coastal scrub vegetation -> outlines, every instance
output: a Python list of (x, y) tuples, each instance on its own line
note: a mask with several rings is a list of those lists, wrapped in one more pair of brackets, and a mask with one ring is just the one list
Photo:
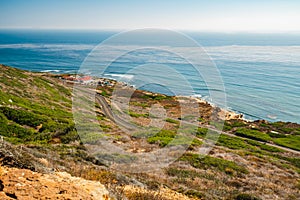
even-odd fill
[(289, 135), (287, 136), (273, 139), (274, 143), (279, 145), (282, 146), (286, 147), (300, 151), (300, 136), (298, 135)]
[(40, 74), (31, 73), (31, 75), (24, 71), (4, 66), (1, 66), (0, 74), (1, 80), (0, 84), (2, 88), (0, 92), (0, 119), (1, 127), (0, 134), (13, 143), (42, 143), (44, 144), (50, 142), (53, 138), (63, 136), (62, 138), (63, 142), (68, 142), (76, 138), (74, 123), (72, 119), (71, 106), (71, 94), (70, 89), (59, 84), (57, 80), (52, 80), (51, 77), (44, 77)]
[(240, 128), (236, 130), (235, 135), (248, 138), (260, 141), (267, 142), (271, 140), (271, 138), (268, 134), (255, 130), (248, 129), (246, 128)]
[(232, 161), (225, 160), (220, 158), (217, 158), (209, 156), (201, 157), (197, 154), (187, 153), (180, 158), (182, 159), (180, 160), (189, 162), (189, 164), (196, 168), (207, 169), (211, 168), (212, 167), (227, 174), (231, 174), (232, 175), (236, 173), (248, 173), (248, 170), (243, 166), (241, 166)]
[[(209, 121), (206, 115), (197, 120), (193, 115), (182, 119), (176, 113), (177, 105), (172, 97), (140, 91), (136, 94), (130, 104), (132, 108), (128, 114), (138, 121), (144, 121), (146, 125), (151, 117), (142, 108), (149, 109), (153, 103), (160, 103), (167, 111), (169, 115), (163, 128), (158, 128), (140, 125), (140, 129), (130, 135), (122, 134), (113, 121), (105, 117), (101, 106), (96, 104), (97, 114), (97, 120), (91, 124), (87, 123), (81, 125), (85, 134), (79, 138), (73, 120), (72, 112), (71, 89), (52, 76), (39, 73), (32, 73), (1, 66), (0, 71), (0, 135), (4, 136), (4, 140), (14, 143), (18, 153), (24, 157), (26, 151), (20, 151), (20, 146), (28, 148), (27, 152), (32, 153), (27, 162), (31, 160), (42, 160), (49, 168), (61, 171), (66, 171), (72, 175), (91, 180), (99, 181), (115, 194), (120, 193), (120, 199), (127, 197), (129, 199), (166, 199), (166, 193), (160, 188), (166, 188), (174, 193), (181, 195), (179, 199), (257, 199), (266, 197), (262, 188), (269, 191), (268, 197), (279, 197), (283, 199), (297, 199), (299, 188), (300, 159), (294, 153), (266, 144), (271, 143), (297, 150), (300, 146), (300, 126), (292, 123), (259, 121), (251, 122), (240, 120), (233, 120), (225, 121), (224, 125), (219, 122), (209, 124), (228, 132), (220, 135), (205, 127)], [(118, 163), (131, 163), (137, 158), (129, 154), (89, 154), (87, 148), (82, 143), (92, 146), (103, 138), (107, 138), (117, 145), (125, 144), (129, 151), (138, 152), (146, 152), (173, 145), (181, 145), (189, 147), (184, 155), (169, 166), (157, 173), (122, 174), (107, 167), (103, 160)], [(218, 141), (208, 156), (200, 157), (198, 150), (207, 138), (208, 133), (213, 136), (219, 136)], [(179, 128), (180, 120), (192, 120), (199, 123), (204, 127), (187, 126), (183, 122)], [(106, 98), (110, 98), (111, 88), (98, 88)], [(1, 158), (8, 148), (0, 149)], [(40, 167), (43, 162), (39, 162), (35, 166)], [(135, 150), (130, 148), (133, 142)], [(129, 190), (127, 185), (134, 185)], [(98, 128), (104, 131), (99, 134)], [(194, 137), (188, 137), (192, 132)], [(278, 175), (279, 179), (273, 176)]]

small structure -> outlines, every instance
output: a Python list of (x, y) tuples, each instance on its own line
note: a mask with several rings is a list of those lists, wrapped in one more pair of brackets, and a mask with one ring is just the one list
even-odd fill
[(81, 83), (87, 84), (93, 82), (93, 80), (91, 76), (85, 76), (83, 77), (77, 78), (77, 82), (78, 81)]
[(69, 81), (75, 81), (76, 80), (75, 76), (71, 75), (64, 75), (66, 76), (62, 76), (62, 79)]

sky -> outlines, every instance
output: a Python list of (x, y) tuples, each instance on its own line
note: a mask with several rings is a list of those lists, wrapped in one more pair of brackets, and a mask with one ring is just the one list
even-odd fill
[(216, 32), (300, 32), (300, 0), (253, 0), (249, 1), (239, 0), (140, 0), (86, 0), (82, 1), (76, 0), (0, 0), (0, 28), (5, 29), (15, 28), (36, 29), (109, 29), (125, 30), (145, 28), (163, 28), (177, 30), (211, 31)]

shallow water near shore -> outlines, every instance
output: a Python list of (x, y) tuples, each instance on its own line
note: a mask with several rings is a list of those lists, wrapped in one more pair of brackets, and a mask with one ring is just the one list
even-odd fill
[[(249, 119), (266, 119), (272, 121), (288, 121), (300, 123), (300, 43), (300, 35), (272, 35), (222, 34), (186, 33), (202, 45), (205, 50), (215, 63), (218, 68), (223, 79), (227, 96), (227, 106), (234, 111), (242, 113)], [(113, 32), (55, 31), (22, 31), (18, 30), (10, 31), (0, 31), (0, 63), (28, 70), (58, 73), (73, 73), (77, 71), (86, 56), (96, 45), (113, 34)], [(112, 63), (111, 67), (106, 70), (105, 76), (120, 79), (122, 74), (136, 66), (147, 63), (163, 63), (177, 70), (186, 77), (193, 86), (194, 95), (199, 95), (210, 102), (209, 92), (203, 80), (195, 75), (193, 69), (171, 55), (153, 51), (143, 51), (135, 52), (124, 58)], [(164, 88), (149, 84), (145, 89), (168, 94), (173, 94)], [(176, 80), (169, 76), (168, 80), (170, 84), (177, 84)], [(130, 74), (127, 81), (134, 80), (135, 74)], [(162, 76), (160, 71), (154, 71), (152, 75)], [(194, 51), (185, 47), (180, 47), (185, 51)], [(182, 95), (193, 95), (187, 94), (182, 90)], [(113, 50), (118, 51), (118, 47)]]

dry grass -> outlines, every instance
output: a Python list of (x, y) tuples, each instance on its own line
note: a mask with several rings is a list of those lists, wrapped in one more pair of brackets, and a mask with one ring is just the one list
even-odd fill
[(137, 187), (129, 185), (128, 185), (123, 188), (125, 196), (130, 200), (190, 200), (193, 198), (190, 198), (182, 194), (176, 192), (172, 190), (165, 188), (161, 188), (157, 191), (144, 189), (144, 188)]

